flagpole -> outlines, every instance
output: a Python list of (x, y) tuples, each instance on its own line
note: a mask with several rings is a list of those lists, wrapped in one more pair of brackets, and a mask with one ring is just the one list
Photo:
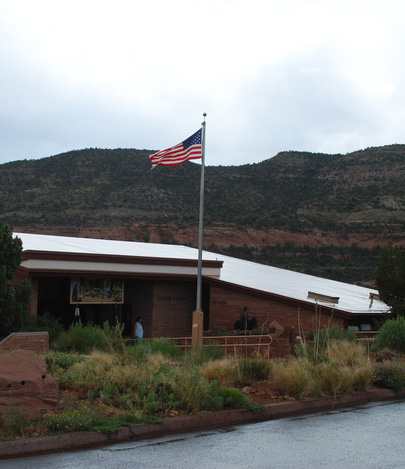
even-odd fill
[(205, 149), (206, 129), (206, 125), (205, 118), (207, 114), (203, 112), (204, 120), (202, 123), (202, 158), (201, 171), (200, 194), (199, 221), (198, 248), (198, 260), (197, 283), (197, 290), (196, 309), (201, 311), (202, 285), (202, 257), (203, 235), (203, 223), (204, 201), (204, 184), (205, 162)]

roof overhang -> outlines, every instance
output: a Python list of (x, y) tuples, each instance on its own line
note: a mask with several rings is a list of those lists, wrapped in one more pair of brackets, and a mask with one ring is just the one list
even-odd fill
[[(126, 276), (141, 276), (154, 275), (197, 277), (198, 261), (193, 259), (183, 259), (113, 255), (105, 255), (86, 253), (76, 253), (27, 250), (23, 252), (22, 257), (21, 269), (26, 271), (31, 275), (50, 275), (54, 274), (79, 275), (103, 275), (110, 274)], [(208, 277), (219, 278), (223, 262), (219, 260), (202, 260), (202, 275)]]
[(373, 310), (367, 309), (352, 311), (341, 309), (333, 302), (326, 301), (319, 303), (318, 300), (309, 296), (306, 300), (289, 297), (272, 292), (267, 292), (250, 287), (245, 287), (213, 278), (208, 281), (211, 283), (237, 291), (244, 291), (246, 292), (262, 298), (272, 299), (284, 303), (293, 304), (299, 307), (301, 306), (308, 309), (315, 308), (315, 307), (320, 308), (325, 313), (339, 316), (346, 319), (365, 316), (376, 317), (387, 316), (391, 315), (390, 311), (385, 308), (380, 310)]

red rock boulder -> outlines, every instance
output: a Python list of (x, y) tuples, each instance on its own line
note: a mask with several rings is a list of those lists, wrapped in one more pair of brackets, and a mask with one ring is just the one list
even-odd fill
[(26, 350), (15, 350), (8, 354), (0, 355), (0, 412), (11, 412), (13, 408), (19, 408), (27, 417), (34, 418), (39, 418), (41, 415), (41, 411), (54, 412), (58, 403), (60, 395), (59, 389), (53, 378), (46, 371), (46, 365), (44, 360), (35, 356), (33, 352)]

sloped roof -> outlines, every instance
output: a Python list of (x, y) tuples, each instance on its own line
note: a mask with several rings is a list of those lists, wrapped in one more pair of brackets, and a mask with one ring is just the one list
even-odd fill
[[(370, 293), (378, 296), (378, 291), (371, 289), (305, 274), (256, 263), (205, 251), (203, 251), (203, 261), (222, 261), (223, 265), (218, 275), (213, 275), (207, 270), (208, 276), (214, 276), (220, 281), (229, 284), (300, 301), (310, 304), (320, 303), (331, 307), (333, 303), (326, 301), (319, 301), (320, 296), (338, 298), (338, 303), (334, 305), (336, 310), (354, 314), (375, 314), (388, 312), (388, 305), (378, 300), (370, 301)], [(43, 235), (39, 234), (13, 233), (23, 241), (23, 252), (32, 251), (60, 253), (90, 254), (104, 256), (123, 256), (140, 257), (171, 260), (198, 260), (198, 250), (193, 248), (180, 245), (159, 244), (71, 237)], [(315, 292), (318, 299), (308, 297), (308, 292)], [(194, 269), (189, 275), (197, 275)]]

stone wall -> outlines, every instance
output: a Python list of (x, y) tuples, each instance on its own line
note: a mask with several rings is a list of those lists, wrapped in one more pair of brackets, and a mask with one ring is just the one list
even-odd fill
[(48, 332), (20, 332), (16, 333), (13, 333), (0, 342), (0, 354), (8, 352), (15, 350), (29, 350), (36, 353), (45, 353), (49, 351), (49, 336)]

